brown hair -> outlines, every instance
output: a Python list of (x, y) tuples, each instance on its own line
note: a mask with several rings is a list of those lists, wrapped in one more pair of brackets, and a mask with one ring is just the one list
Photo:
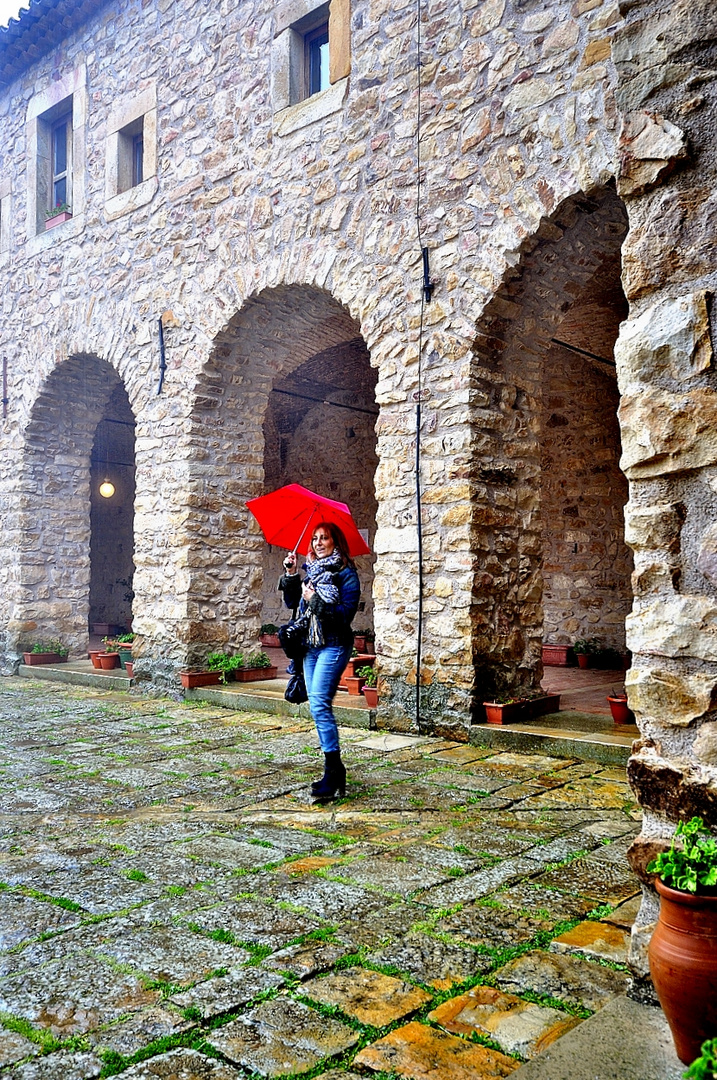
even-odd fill
[(317, 531), (321, 528), (328, 532), (332, 539), (336, 548), (341, 555), (344, 566), (350, 566), (355, 568), (353, 561), (349, 554), (347, 541), (345, 535), (338, 525), (332, 522), (327, 521), (323, 521), (316, 524), (312, 532), (312, 540), (310, 548), (313, 555), (313, 538)]

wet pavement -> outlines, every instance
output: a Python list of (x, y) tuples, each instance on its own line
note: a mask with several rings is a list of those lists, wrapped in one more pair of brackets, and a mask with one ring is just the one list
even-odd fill
[(218, 1080), (307, 1074), (329, 1080), (352, 1080), (357, 1074), (457, 1080), (508, 1076), (628, 989), (627, 948), (639, 888), (624, 856), (640, 818), (622, 770), (589, 762), (347, 728), (341, 733), (349, 780), (346, 798), (323, 806), (312, 802), (307, 785), (320, 773), (317, 740), (310, 721), (140, 698), (126, 693), (0, 678), (0, 1075), (11, 1080), (72, 1080), (111, 1075)]

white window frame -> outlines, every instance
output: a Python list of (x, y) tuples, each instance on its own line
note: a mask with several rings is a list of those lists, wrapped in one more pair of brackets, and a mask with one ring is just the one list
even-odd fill
[[(108, 117), (106, 132), (105, 215), (108, 221), (116, 219), (150, 202), (158, 188), (157, 167), (157, 96), (156, 83), (152, 82), (140, 92), (122, 97), (113, 104)], [(141, 131), (143, 141), (142, 154), (142, 178), (139, 183), (134, 183), (133, 168), (134, 140)]]
[[(78, 235), (84, 229), (86, 186), (85, 170), (86, 158), (86, 127), (88, 104), (85, 66), (81, 65), (33, 96), (28, 104), (26, 115), (27, 175), (27, 212), (26, 216), (27, 250), (29, 254), (44, 250), (53, 243)], [(59, 122), (64, 114), (68, 115), (67, 201), (71, 208), (72, 218), (47, 231), (45, 227), (46, 213), (52, 207), (53, 181), (51, 154), (53, 126)]]

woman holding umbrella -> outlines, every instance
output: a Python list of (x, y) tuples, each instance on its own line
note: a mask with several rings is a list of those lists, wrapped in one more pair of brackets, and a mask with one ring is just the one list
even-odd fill
[(320, 522), (312, 532), (303, 583), (300, 578), (296, 552), (291, 552), (284, 561), (285, 573), (279, 582), (286, 606), (299, 609), (298, 618), (306, 623), (303, 667), (310, 708), (325, 758), (325, 769), (322, 779), (312, 784), (311, 793), (318, 798), (332, 798), (336, 793), (345, 795), (346, 771), (341, 759), (337, 724), (332, 709), (332, 701), (353, 647), (352, 621), (357, 611), (360, 593), (359, 581), (343, 531), (334, 522)]

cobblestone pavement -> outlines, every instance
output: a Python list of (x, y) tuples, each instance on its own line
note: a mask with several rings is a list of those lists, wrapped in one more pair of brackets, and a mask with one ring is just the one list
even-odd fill
[(640, 822), (622, 771), (581, 761), (505, 753), (437, 740), (345, 730), (342, 735), (349, 775), (347, 799), (326, 806), (312, 805), (307, 783), (318, 775), (318, 742), (309, 723), (15, 679), (1, 679), (0, 900), (0, 1074), (4, 1080), (72, 1080), (111, 1075), (217, 1080), (303, 1073), (329, 1080), (351, 1080), (359, 1073), (446, 1080), (505, 1076), (627, 987), (626, 948), (638, 890), (624, 854)]

